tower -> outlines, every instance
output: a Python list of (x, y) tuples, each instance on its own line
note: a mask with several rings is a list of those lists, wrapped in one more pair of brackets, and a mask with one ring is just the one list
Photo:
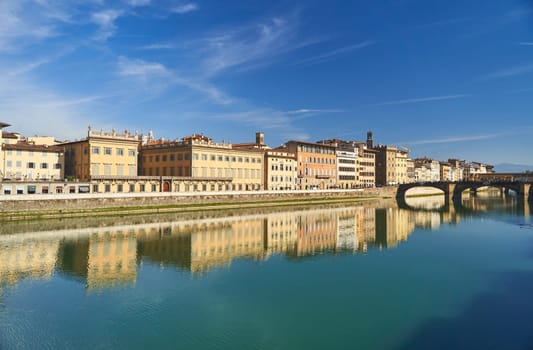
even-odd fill
[(262, 132), (256, 132), (256, 144), (259, 145), (264, 145), (264, 133)]
[(367, 140), (366, 142), (368, 150), (373, 148), (373, 135), (372, 131), (368, 131), (367, 134)]

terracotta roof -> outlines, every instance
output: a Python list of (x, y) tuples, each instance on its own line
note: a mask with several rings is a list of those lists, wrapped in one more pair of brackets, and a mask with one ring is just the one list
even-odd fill
[(20, 134), (11, 132), (2, 132), (2, 136), (3, 138), (18, 139), (20, 136)]
[(17, 150), (30, 151), (53, 152), (62, 152), (63, 150), (61, 147), (57, 146), (37, 145), (29, 143), (23, 142), (19, 142), (15, 144), (6, 144), (2, 147), (7, 150)]

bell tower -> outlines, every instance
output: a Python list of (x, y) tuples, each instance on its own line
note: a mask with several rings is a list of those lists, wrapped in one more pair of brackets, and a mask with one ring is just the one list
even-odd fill
[(366, 144), (368, 149), (372, 149), (373, 147), (373, 135), (372, 131), (369, 130), (367, 133), (367, 137)]

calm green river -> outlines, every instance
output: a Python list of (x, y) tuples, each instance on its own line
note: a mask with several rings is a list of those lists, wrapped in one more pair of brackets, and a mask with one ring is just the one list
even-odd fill
[(462, 204), (446, 207), (442, 198), (408, 200), (400, 209), (394, 202), (382, 207), (371, 204), (273, 209), (157, 216), (14, 223), (2, 223), (0, 230), (0, 349), (425, 349), (533, 349), (533, 227), (528, 204), (518, 203), (512, 198), (478, 197), (464, 199)]

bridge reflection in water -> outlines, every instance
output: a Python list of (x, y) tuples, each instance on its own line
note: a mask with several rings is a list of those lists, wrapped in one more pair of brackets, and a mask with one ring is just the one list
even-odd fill
[[(366, 253), (373, 249), (384, 249), (396, 247), (406, 240), (415, 229), (432, 230), (443, 224), (454, 224), (463, 219), (491, 209), (489, 202), (467, 199), (460, 206), (447, 204), (442, 196), (431, 201), (409, 198), (397, 207), (378, 208), (367, 206), (280, 211), (263, 214), (151, 223), (109, 227), (58, 230), (0, 235), (0, 288), (15, 284), (24, 279), (50, 279), (56, 273), (84, 284), (88, 292), (98, 289), (131, 286), (136, 284), (138, 265), (149, 264), (167, 268), (174, 268), (194, 274), (202, 275), (214, 268), (229, 268), (235, 259), (267, 260), (272, 254), (281, 254), (291, 259), (299, 259), (320, 254), (349, 254)], [(520, 215), (529, 216), (529, 206), (521, 208), (509, 199), (503, 199), (503, 203)]]

